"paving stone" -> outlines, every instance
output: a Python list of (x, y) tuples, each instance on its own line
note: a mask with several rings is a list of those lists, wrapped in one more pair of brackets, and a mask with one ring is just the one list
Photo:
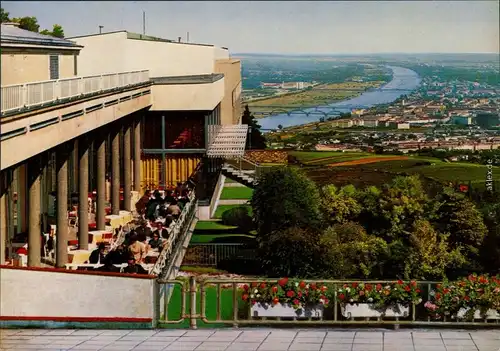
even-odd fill
[(472, 339), (447, 339), (443, 341), (444, 342), (448, 349), (449, 346), (473, 346), (475, 345)]
[(323, 351), (351, 351), (352, 347), (352, 344), (323, 344), (320, 350)]
[(481, 351), (499, 351), (500, 349), (500, 347), (496, 346), (479, 346), (478, 344), (478, 350)]
[(77, 330), (71, 330), (73, 329), (67, 330), (63, 330), (59, 329), (57, 330), (53, 330), (49, 331), (45, 334), (43, 335), (52, 336), (60, 336), (69, 335), (75, 332)]
[(417, 345), (415, 345), (415, 351), (447, 351), (444, 345), (442, 346)]
[(352, 331), (328, 331), (327, 334), (326, 338), (334, 337), (347, 338), (354, 338), (356, 332)]
[(129, 330), (105, 330), (99, 335), (106, 336), (116, 335), (123, 336), (129, 334), (133, 331)]
[(468, 331), (455, 331), (451, 332), (441, 332), (441, 335), (444, 340), (449, 339), (471, 339), (471, 337)]
[(369, 344), (353, 344), (352, 351), (383, 351), (383, 346), (380, 344), (381, 345)]
[(201, 335), (199, 336), (184, 336), (178, 339), (177, 341), (182, 342), (198, 342), (200, 343), (208, 340), (208, 336), (207, 335), (203, 336)]
[(196, 349), (201, 343), (202, 342), (187, 342), (175, 341), (164, 349), (164, 350), (173, 351), (192, 351)]
[(288, 351), (288, 349), (290, 345), (289, 343), (274, 343), (270, 344), (263, 344), (256, 350), (261, 351)]
[(352, 344), (354, 339), (352, 338), (328, 338), (328, 337), (324, 339), (323, 343), (326, 344)]
[(362, 338), (368, 338), (373, 339), (378, 338), (382, 339), (383, 335), (383, 333), (381, 332), (357, 332), (355, 335), (355, 339)]
[(318, 351), (321, 349), (321, 345), (320, 343), (316, 344), (311, 344), (301, 343), (295, 344), (297, 343), (292, 343), (289, 348), (289, 351)]
[(293, 341), (294, 344), (319, 344), (323, 343), (324, 338), (322, 337), (296, 337)]
[(442, 339), (440, 333), (438, 332), (414, 332), (412, 333), (414, 340), (421, 339)]
[(478, 348), (474, 345), (465, 346), (459, 345), (461, 346), (446, 346), (446, 350), (449, 351), (478, 351)]
[(203, 337), (207, 338), (215, 333), (215, 331), (196, 330), (189, 330), (183, 335), (183, 339), (185, 337)]
[(415, 339), (414, 337), (413, 341), (414, 345), (425, 346), (444, 346), (444, 343), (442, 339)]
[(317, 338), (317, 339), (321, 338), (321, 339), (326, 337), (327, 333), (328, 332), (323, 332), (305, 331), (299, 331), (296, 336), (296, 340), (298, 338)]
[(234, 342), (225, 350), (228, 351), (256, 351), (259, 347), (261, 343), (248, 343)]
[(188, 332), (186, 330), (182, 330), (180, 329), (178, 330), (162, 330), (158, 331), (158, 333), (153, 336), (155, 337), (179, 337), (184, 335)]
[(226, 349), (230, 344), (230, 342), (210, 342), (206, 341), (208, 342), (204, 342), (196, 348), (196, 351), (222, 351)]
[(147, 341), (158, 343), (170, 343), (179, 339), (179, 337), (171, 336), (159, 336), (155, 335), (147, 339)]

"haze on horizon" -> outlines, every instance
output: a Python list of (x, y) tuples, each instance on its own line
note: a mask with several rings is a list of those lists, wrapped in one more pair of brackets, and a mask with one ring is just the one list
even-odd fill
[(54, 23), (62, 25), (67, 37), (98, 33), (98, 25), (104, 25), (104, 32), (121, 30), (142, 33), (142, 11), (146, 11), (146, 34), (176, 40), (179, 36), (186, 40), (186, 33), (190, 32), (190, 42), (213, 44), (227, 47), (234, 53), (317, 54), (430, 53), (499, 53), (499, 1), (378, 1), (368, 2), (348, 1), (316, 2), (312, 1), (288, 2), (281, 1), (259, 2), (186, 1), (166, 2), (130, 1), (104, 2), (77, 1), (73, 2), (53, 2), (3, 1), (2, 6), (13, 17), (36, 16), (42, 28), (51, 29)]

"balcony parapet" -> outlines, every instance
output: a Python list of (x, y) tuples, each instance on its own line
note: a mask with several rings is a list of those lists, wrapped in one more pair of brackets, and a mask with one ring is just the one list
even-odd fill
[(150, 84), (148, 69), (147, 70), (134, 71), (92, 76), (70, 78), (37, 82), (31, 82), (23, 84), (10, 85), (1, 87), (1, 116), (4, 116), (27, 111), (52, 104), (104, 93), (137, 85)]
[(192, 84), (206, 84), (213, 83), (219, 80), (224, 78), (224, 74), (220, 73), (216, 73), (214, 74), (196, 75), (176, 76), (154, 77), (150, 78), (153, 84), (164, 85), (171, 85)]

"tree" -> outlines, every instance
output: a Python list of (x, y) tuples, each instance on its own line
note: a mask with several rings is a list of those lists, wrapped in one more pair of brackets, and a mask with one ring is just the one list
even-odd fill
[[(0, 8), (0, 15), (2, 23), (9, 22), (14, 22), (19, 24), (19, 28), (33, 32), (38, 33), (40, 28), (37, 18), (33, 16), (29, 16), (13, 18), (9, 18), (9, 12), (7, 12), (2, 8)], [(40, 34), (48, 35), (60, 38), (64, 38), (64, 31), (61, 25), (54, 23), (52, 31), (45, 29), (40, 32)]]
[(446, 188), (437, 196), (435, 204), (436, 208), (435, 212), (434, 221), (436, 228), (442, 232), (450, 233), (449, 241), (451, 248), (463, 247), (464, 254), (470, 262), (469, 270), (475, 270), (479, 268), (473, 263), (479, 259), (479, 251), (488, 231), (481, 214), (472, 201), (471, 201), (463, 194), (457, 192), (451, 188)]
[(245, 124), (249, 126), (250, 130), (246, 143), (246, 149), (266, 149), (266, 141), (260, 130), (261, 126), (257, 122), (255, 118), (251, 113), (247, 105), (246, 104), (244, 112), (242, 116), (242, 124)]
[(280, 130), (284, 129), (282, 128), (284, 127), (280, 124), (276, 127)]
[(9, 17), (9, 12), (7, 12), (2, 8), (0, 8), (0, 22), (2, 23), (9, 22), (11, 21)]
[(316, 277), (323, 272), (319, 269), (320, 255), (319, 239), (317, 233), (306, 228), (290, 227), (282, 230), (278, 230), (271, 233), (259, 242), (258, 257), (263, 270), (267, 276), (275, 277), (284, 276), (289, 277), (312, 278)]
[(362, 226), (354, 222), (347, 222), (340, 224), (336, 224), (326, 229), (321, 236), (320, 241), (322, 251), (321, 256), (322, 270), (326, 276), (338, 278), (363, 278), (380, 276), (388, 253), (387, 244), (383, 239), (368, 235)]
[(17, 18), (13, 18), (12, 21), (18, 23), (19, 23), (19, 28), (38, 33), (40, 26), (36, 17), (32, 16), (31, 17), (27, 16), (25, 17)]
[(405, 261), (405, 270), (404, 274), (406, 279), (419, 279), (423, 280), (438, 279), (444, 278), (446, 270), (454, 266), (460, 266), (465, 262), (459, 248), (452, 249), (448, 242), (449, 235), (440, 234), (435, 230), (430, 222), (426, 220), (416, 220), (413, 226), (413, 229), (410, 235), (410, 252)]
[(321, 217), (320, 206), (320, 197), (317, 185), (298, 169), (287, 167), (276, 167), (259, 178), (257, 186), (250, 201), (253, 211), (254, 218), (258, 229), (258, 237), (264, 237), (272, 232), (292, 227), (305, 227), (309, 226), (314, 228), (319, 226)]
[(429, 202), (428, 197), (424, 190), (421, 182), (418, 176), (398, 176), (392, 180), (391, 184), (385, 185), (382, 196), (379, 202), (381, 215), (383, 220), (382, 227), (387, 229), (386, 234), (388, 239), (392, 240), (400, 238), (407, 238), (410, 230), (414, 222), (418, 219), (422, 219), (427, 209)]
[(326, 219), (333, 223), (343, 223), (349, 220), (353, 220), (360, 214), (362, 209), (356, 198), (356, 188), (352, 185), (345, 186), (340, 189), (338, 189), (335, 185), (331, 184), (321, 188), (321, 201), (322, 209), (325, 215), (325, 219)]

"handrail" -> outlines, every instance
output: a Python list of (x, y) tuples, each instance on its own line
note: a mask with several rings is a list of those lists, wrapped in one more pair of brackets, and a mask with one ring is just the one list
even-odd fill
[(60, 100), (64, 100), (91, 94), (99, 93), (138, 84), (149, 82), (149, 70), (134, 71), (81, 77), (66, 78), (54, 80), (31, 82), (21, 84), (1, 86), (1, 113), (18, 110), (35, 106), (46, 104)]

